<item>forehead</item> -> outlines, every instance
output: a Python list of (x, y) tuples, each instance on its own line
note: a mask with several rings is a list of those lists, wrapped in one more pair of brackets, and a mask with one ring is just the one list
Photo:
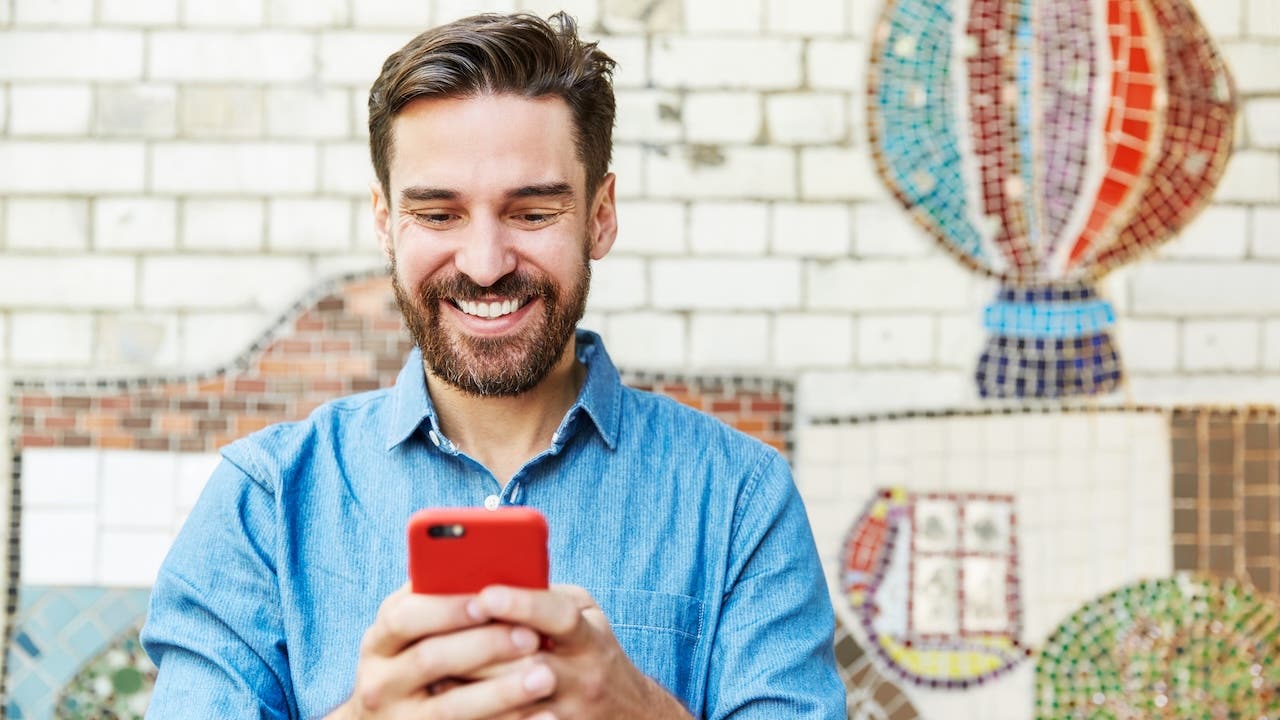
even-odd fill
[(572, 113), (560, 97), (527, 98), (505, 94), (460, 98), (423, 98), (412, 101), (397, 114), (392, 126), (393, 150), (389, 165), (391, 190), (394, 194), (405, 187), (422, 185), (453, 190), (470, 197), (527, 186), (555, 182), (567, 183), (581, 191), (586, 173), (575, 148)]

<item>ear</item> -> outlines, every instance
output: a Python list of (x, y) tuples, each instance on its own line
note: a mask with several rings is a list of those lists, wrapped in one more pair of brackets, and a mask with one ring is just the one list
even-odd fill
[(599, 260), (608, 253), (616, 239), (617, 231), (617, 219), (615, 195), (615, 185), (616, 177), (614, 173), (607, 173), (602, 180), (592, 204), (592, 210), (589, 226), (590, 247), (589, 252), (592, 259)]
[(372, 219), (375, 234), (385, 258), (389, 262), (394, 252), (394, 247), (390, 227), (390, 211), (388, 202), (381, 185), (377, 180), (370, 182), (372, 213)]

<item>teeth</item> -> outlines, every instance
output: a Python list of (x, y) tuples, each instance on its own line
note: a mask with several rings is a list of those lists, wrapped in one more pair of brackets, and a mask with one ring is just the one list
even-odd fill
[(465, 313), (477, 317), (489, 319), (500, 317), (514, 312), (520, 308), (522, 304), (521, 299), (490, 302), (481, 302), (462, 300), (456, 301), (457, 306)]

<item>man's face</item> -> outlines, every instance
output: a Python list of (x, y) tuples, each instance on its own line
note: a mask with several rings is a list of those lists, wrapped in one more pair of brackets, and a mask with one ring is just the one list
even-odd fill
[(407, 325), (432, 374), (474, 396), (514, 396), (533, 388), (546, 376), (567, 349), (585, 307), (590, 273), (589, 260), (604, 257), (616, 233), (612, 176), (607, 177), (592, 198), (586, 197), (585, 172), (574, 147), (571, 114), (560, 98), (527, 99), (509, 95), (412, 101), (397, 117), (393, 126), (394, 152), (391, 160), (389, 198), (374, 188), (375, 226), (392, 266), (393, 287)]

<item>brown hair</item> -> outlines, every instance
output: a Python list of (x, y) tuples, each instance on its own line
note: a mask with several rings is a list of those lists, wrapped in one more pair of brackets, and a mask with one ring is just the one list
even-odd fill
[(585, 43), (578, 37), (575, 20), (561, 11), (544, 20), (531, 14), (480, 14), (425, 31), (388, 57), (370, 92), (368, 118), (372, 164), (385, 194), (389, 192), (389, 166), (393, 151), (392, 124), (395, 116), (408, 102), (421, 97), (465, 97), (477, 95), (510, 93), (532, 98), (556, 94), (570, 107), (574, 123), (574, 138), (578, 156), (586, 171), (586, 189), (590, 196), (607, 172), (610, 163), (615, 104), (611, 81), (615, 62), (594, 43)]

